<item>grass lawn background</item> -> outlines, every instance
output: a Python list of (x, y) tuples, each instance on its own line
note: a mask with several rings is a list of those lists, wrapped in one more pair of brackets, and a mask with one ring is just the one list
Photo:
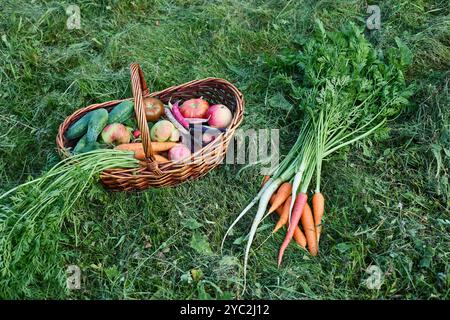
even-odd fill
[[(414, 53), (414, 62), (406, 76), (418, 86), (410, 109), (390, 124), (390, 138), (377, 144), (368, 139), (351, 146), (347, 155), (338, 154), (324, 164), (322, 189), (327, 199), (321, 253), (315, 259), (293, 245), (288, 248), (281, 270), (276, 267), (276, 255), (284, 234), (270, 235), (274, 220), (265, 220), (251, 251), (247, 293), (241, 296), (243, 239), (251, 223), (250, 216), (242, 221), (220, 255), (220, 242), (227, 227), (258, 190), (261, 180), (258, 168), (227, 165), (214, 170), (201, 180), (186, 183), (176, 188), (154, 189), (141, 193), (110, 193), (97, 186), (74, 209), (61, 234), (54, 237), (61, 255), (49, 256), (40, 252), (40, 266), (33, 274), (15, 270), (16, 277), (1, 282), (0, 298), (80, 298), (173, 299), (244, 298), (299, 299), (449, 298), (450, 196), (449, 178), (450, 150), (450, 105), (448, 88), (450, 52), (450, 22), (448, 1), (380, 1), (382, 30), (367, 32), (367, 36), (376, 47), (387, 48), (395, 45), (395, 37), (399, 37)], [(246, 110), (242, 128), (280, 128), (283, 155), (295, 141), (298, 119), (286, 118), (284, 111), (269, 99), (279, 93), (271, 85), (270, 71), (264, 64), (264, 55), (275, 55), (311, 33), (315, 19), (320, 18), (329, 30), (352, 21), (364, 28), (367, 16), (366, 1), (75, 1), (81, 10), (81, 30), (67, 30), (65, 9), (73, 2), (4, 0), (0, 4), (0, 191), (5, 191), (33, 176), (37, 176), (59, 161), (55, 148), (55, 135), (62, 120), (77, 109), (90, 104), (131, 96), (128, 64), (135, 61), (141, 64), (150, 87), (155, 90), (203, 77), (222, 77), (234, 83), (245, 94)], [(65, 268), (71, 264), (79, 265), (82, 272), (82, 290), (69, 292), (65, 287)], [(369, 290), (364, 282), (369, 276), (365, 269), (377, 265), (385, 274), (381, 290)]]

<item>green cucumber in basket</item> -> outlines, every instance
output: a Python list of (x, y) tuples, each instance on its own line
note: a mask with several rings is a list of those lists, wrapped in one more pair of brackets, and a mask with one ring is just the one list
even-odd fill
[(89, 145), (97, 141), (97, 139), (100, 134), (105, 127), (107, 125), (109, 116), (107, 110), (102, 108), (101, 109), (97, 109), (93, 111), (91, 116), (89, 120), (87, 133), (86, 134), (86, 143)]
[(75, 146), (72, 151), (73, 154), (78, 154), (86, 145), (87, 140), (87, 136), (86, 134), (81, 138), (80, 139)]
[(86, 114), (69, 127), (69, 128), (65, 134), (66, 138), (70, 140), (75, 139), (81, 137), (87, 132), (88, 128), (89, 121), (93, 111), (91, 111)]
[(134, 110), (134, 105), (132, 101), (123, 101), (113, 108), (109, 114), (108, 124), (117, 123), (122, 123), (129, 119), (132, 115)]

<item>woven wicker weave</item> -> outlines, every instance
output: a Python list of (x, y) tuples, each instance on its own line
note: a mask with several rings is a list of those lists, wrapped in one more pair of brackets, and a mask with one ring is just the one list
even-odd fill
[[(221, 163), (225, 156), (229, 144), (236, 129), (243, 119), (244, 105), (244, 100), (242, 95), (236, 87), (227, 81), (219, 78), (208, 78), (200, 80), (196, 80), (180, 85), (171, 87), (158, 92), (149, 93), (148, 88), (142, 70), (138, 64), (131, 64), (131, 80), (135, 114), (141, 134), (143, 146), (146, 157), (145, 165), (135, 169), (117, 169), (104, 171), (101, 176), (102, 183), (108, 188), (114, 190), (141, 190), (151, 187), (162, 187), (176, 185), (188, 179), (199, 178)], [(170, 101), (185, 100), (197, 97), (201, 97), (214, 104), (220, 103), (229, 107), (233, 114), (233, 119), (226, 132), (222, 133), (211, 143), (194, 153), (188, 163), (172, 162), (160, 163), (156, 162), (153, 156), (149, 131), (144, 109), (143, 98), (148, 96), (156, 97), (166, 104)], [(64, 135), (70, 125), (87, 113), (95, 109), (102, 108), (109, 110), (122, 101), (131, 99), (109, 101), (99, 104), (95, 104), (78, 110), (66, 119), (60, 126), (56, 141), (59, 153), (63, 157), (69, 157), (71, 153), (66, 149), (73, 146), (73, 142), (68, 141)]]

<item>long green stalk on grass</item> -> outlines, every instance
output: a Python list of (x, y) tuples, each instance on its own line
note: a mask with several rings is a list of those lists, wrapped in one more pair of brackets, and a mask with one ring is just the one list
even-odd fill
[[(33, 179), (18, 186), (1, 195), (0, 198), (0, 296), (15, 296), (14, 289), (18, 292), (26, 292), (28, 283), (34, 278), (47, 273), (45, 259), (52, 259), (51, 255), (58, 256), (59, 241), (61, 236), (61, 228), (65, 220), (75, 214), (71, 209), (89, 190), (93, 183), (97, 183), (100, 175), (105, 169), (126, 168), (136, 168), (139, 164), (131, 152), (103, 149), (76, 155), (61, 161), (40, 177)], [(21, 281), (22, 288), (15, 288), (10, 286), (10, 282), (19, 283), (11, 280), (18, 277), (25, 278), (29, 281)]]

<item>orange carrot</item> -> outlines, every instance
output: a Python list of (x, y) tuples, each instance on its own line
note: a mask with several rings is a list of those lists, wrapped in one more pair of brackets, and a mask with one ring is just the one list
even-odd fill
[[(286, 217), (286, 222), (280, 226), (280, 228), (285, 225), (288, 219), (290, 206), (291, 197), (289, 197), (282, 206), (280, 206), (275, 210), (278, 215), (280, 216), (280, 220), (282, 219), (282, 215)], [(301, 247), (306, 248), (306, 239), (303, 233), (298, 226), (297, 226), (294, 232), (294, 233), (293, 237), (297, 244), (299, 244)], [(270, 199), (269, 202), (271, 205), (276, 197), (276, 193), (274, 193)], [(273, 233), (277, 231), (278, 229), (273, 231)], [(277, 227), (279, 222), (278, 220)]]
[(282, 265), (281, 264), (283, 255), (293, 236), (296, 228), (297, 227), (303, 212), (308, 197), (306, 193), (300, 192), (295, 200), (294, 205), (291, 216), (291, 221), (289, 222), (289, 226), (288, 231), (282, 244), (279, 250), (278, 257), (278, 266)]
[(297, 226), (294, 231), (294, 233), (293, 237), (297, 244), (299, 244), (302, 248), (306, 249), (307, 242), (306, 238), (304, 234), (298, 226)]
[(323, 195), (319, 192), (316, 192), (313, 197), (312, 200), (313, 211), (314, 217), (315, 225), (317, 240), (317, 244), (319, 244), (320, 237), (321, 231), (322, 226), (321, 225), (324, 212), (324, 204), (325, 200)]
[(143, 149), (141, 150), (135, 150), (134, 153), (134, 157), (139, 160), (145, 160), (145, 153)]
[(114, 147), (114, 149), (119, 150), (130, 151), (143, 150), (143, 148), (142, 143), (127, 143), (125, 144), (121, 144)]
[[(293, 237), (297, 244), (301, 246), (302, 248), (306, 248), (307, 241), (305, 236), (299, 227), (297, 226), (294, 232), (294, 233)], [(283, 206), (276, 209), (276, 213), (280, 216), (280, 220), (283, 213), (284, 206), (286, 205), (286, 201), (285, 204)], [(290, 202), (289, 205), (290, 207)]]
[(155, 160), (159, 163), (169, 162), (169, 158), (168, 160), (167, 158), (163, 156), (158, 154), (154, 154)]
[(289, 216), (290, 205), (292, 196), (289, 196), (286, 200), (283, 206), (281, 206), (278, 208), (277, 209), (277, 213), (279, 209), (280, 209), (282, 213), (280, 216), (280, 218), (277, 223), (273, 231), (273, 233), (277, 232), (280, 228), (284, 226), (288, 222)]
[[(158, 152), (167, 151), (179, 143), (175, 142), (151, 142), (151, 144), (153, 152)], [(115, 147), (114, 149), (119, 150), (132, 151), (136, 152), (137, 151), (143, 151), (143, 147), (142, 143), (128, 143), (126, 144), (121, 144)]]
[(303, 213), (301, 217), (301, 222), (307, 241), (308, 249), (310, 253), (312, 256), (316, 256), (318, 252), (317, 242), (317, 238), (315, 228), (312, 212), (310, 207), (306, 202)]
[(269, 175), (265, 175), (262, 182), (261, 188), (265, 185), (270, 178), (270, 176)]
[(170, 150), (170, 149), (179, 144), (176, 142), (172, 142), (169, 141), (165, 142), (151, 142), (151, 144), (153, 152), (161, 152)]
[[(165, 157), (161, 155), (157, 154), (155, 154), (156, 161), (159, 163), (163, 163), (171, 161), (169, 160)], [(139, 162), (142, 167), (147, 167), (147, 162), (143, 160), (142, 160), (140, 161)]]
[[(135, 152), (134, 155), (135, 158), (142, 161), (139, 161), (140, 165), (145, 167), (147, 166), (147, 162), (143, 161), (145, 160), (145, 155), (143, 151), (141, 152)], [(169, 162), (170, 160), (163, 156), (159, 154), (155, 154), (155, 158), (157, 162), (163, 163), (165, 162)]]
[(269, 213), (271, 213), (281, 206), (291, 194), (292, 190), (292, 185), (288, 182), (284, 182), (279, 188), (276, 193), (276, 198), (274, 199), (272, 204), (269, 210)]
[(270, 199), (269, 198), (269, 202), (271, 205), (276, 197), (276, 193), (273, 193)]
[[(133, 151), (134, 153), (134, 157), (139, 160), (145, 160), (145, 155), (142, 143), (129, 143), (127, 144), (121, 144), (115, 147), (116, 150)], [(152, 146), (152, 150), (155, 152), (159, 152), (166, 151), (170, 149), (178, 143), (175, 142), (151, 142)], [(160, 160), (157, 162), (165, 162), (170, 161), (166, 158), (161, 156)]]

